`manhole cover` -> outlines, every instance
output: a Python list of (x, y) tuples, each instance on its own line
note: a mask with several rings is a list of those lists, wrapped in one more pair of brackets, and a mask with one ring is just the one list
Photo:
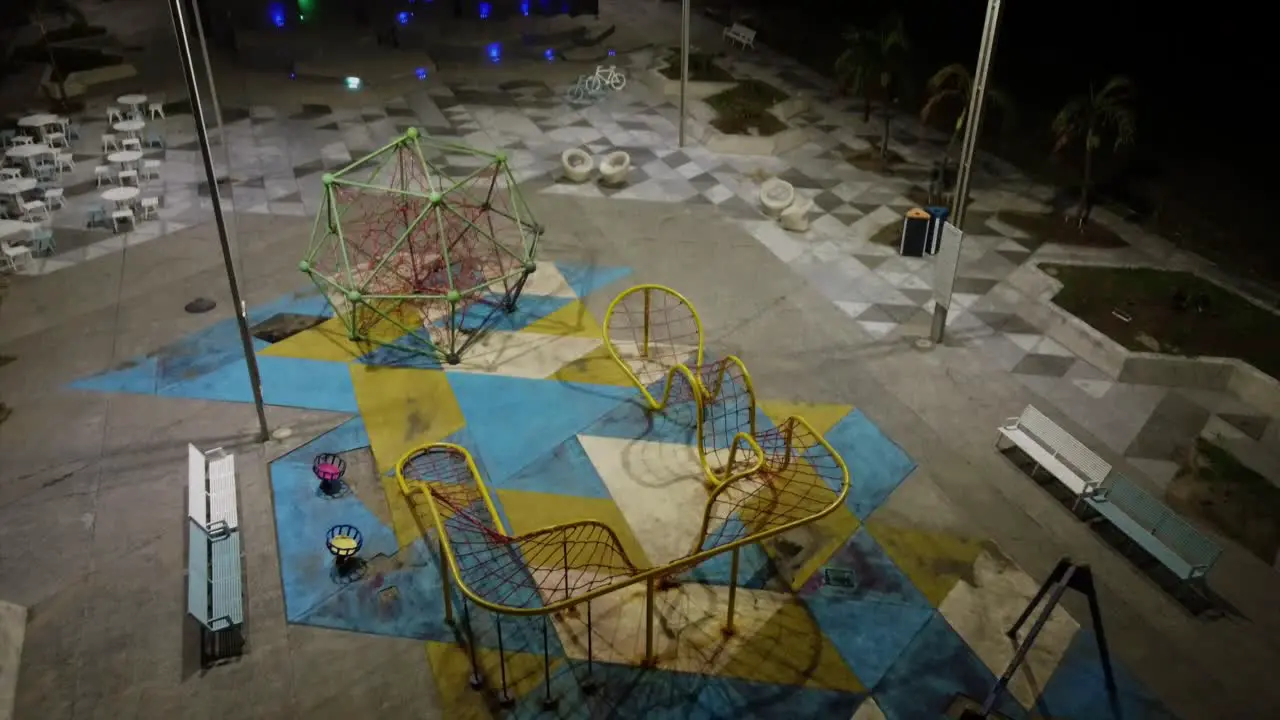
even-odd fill
[(184, 310), (189, 313), (196, 314), (206, 313), (212, 310), (216, 307), (216, 301), (208, 298), (199, 297), (191, 301), (184, 306)]
[(278, 313), (264, 321), (255, 325), (250, 329), (250, 333), (256, 338), (272, 344), (282, 341), (298, 333), (312, 328), (324, 322), (326, 318), (320, 316), (291, 313)]

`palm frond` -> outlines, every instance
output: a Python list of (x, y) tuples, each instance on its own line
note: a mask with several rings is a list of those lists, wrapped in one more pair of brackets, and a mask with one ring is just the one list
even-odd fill
[(960, 63), (956, 63), (944, 67), (937, 71), (927, 82), (927, 87), (932, 94), (942, 90), (950, 89), (958, 92), (963, 95), (967, 96), (972, 83), (971, 74), (967, 67)]
[(948, 88), (933, 92), (922, 107), (920, 113), (921, 122), (926, 124), (932, 119), (938, 108), (946, 100), (958, 97), (962, 97), (958, 90)]

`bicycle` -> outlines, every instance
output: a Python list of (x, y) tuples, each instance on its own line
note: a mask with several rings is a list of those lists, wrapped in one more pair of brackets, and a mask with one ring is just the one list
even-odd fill
[(588, 103), (595, 100), (603, 94), (602, 83), (591, 83), (592, 76), (582, 75), (577, 80), (568, 90), (568, 96), (571, 103)]
[(602, 92), (606, 86), (614, 91), (620, 91), (626, 86), (626, 75), (618, 70), (615, 65), (610, 66), (597, 66), (594, 74), (586, 77), (587, 84), (596, 92)]

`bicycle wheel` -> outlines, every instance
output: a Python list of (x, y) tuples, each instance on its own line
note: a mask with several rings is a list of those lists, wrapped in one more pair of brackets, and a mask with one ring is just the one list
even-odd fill
[(586, 99), (586, 92), (583, 84), (579, 83), (570, 87), (568, 91), (568, 97), (571, 103), (583, 103)]
[(627, 80), (625, 75), (620, 71), (614, 71), (609, 78), (609, 86), (615, 91), (620, 91), (625, 87)]
[(603, 85), (601, 77), (598, 75), (594, 75), (590, 76), (586, 76), (584, 81), (585, 89), (593, 95), (601, 93), (603, 89)]

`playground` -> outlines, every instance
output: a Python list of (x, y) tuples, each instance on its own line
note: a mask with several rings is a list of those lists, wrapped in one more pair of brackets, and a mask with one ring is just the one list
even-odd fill
[[(269, 463), (269, 474), (285, 619), (296, 625), (422, 641), (445, 717), (934, 717), (962, 699), (984, 699), (1015, 650), (1005, 634), (1039, 585), (988, 542), (879, 521), (877, 512), (913, 472), (916, 462), (851, 403), (791, 400), (786, 386), (755, 385), (751, 358), (719, 352), (692, 301), (668, 286), (641, 283), (628, 267), (537, 259), (535, 238), (543, 233), (496, 156), (470, 178), (444, 184), (412, 132), (363, 161), (368, 171), (333, 173), (302, 269), (316, 287), (248, 310), (267, 404), (348, 413), (350, 418)], [(234, 325), (228, 319), (73, 386), (81, 389), (244, 403), (252, 396)], [(1006, 717), (1100, 718), (1108, 702), (1096, 638), (1058, 608), (996, 708)], [(1119, 700), (1139, 717), (1161, 717), (1158, 703), (1118, 665)]]

